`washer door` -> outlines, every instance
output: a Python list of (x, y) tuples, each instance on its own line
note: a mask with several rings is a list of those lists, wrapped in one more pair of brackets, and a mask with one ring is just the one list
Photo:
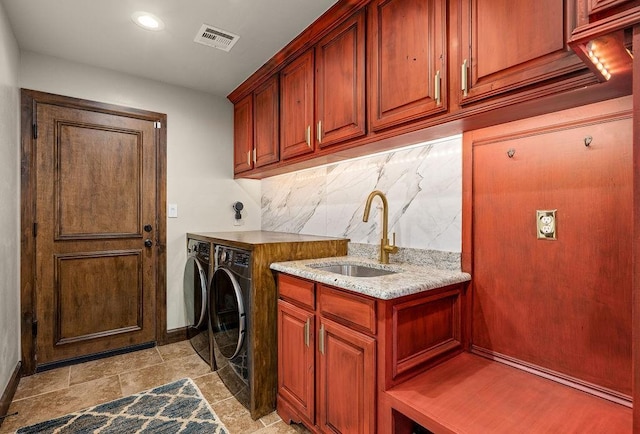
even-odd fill
[(240, 286), (234, 275), (227, 268), (219, 267), (213, 275), (211, 282), (211, 294), (210, 306), (211, 322), (214, 338), (221, 354), (228, 359), (234, 359), (241, 350), (244, 342), (246, 326), (246, 313)]
[(202, 264), (198, 258), (194, 256), (190, 256), (187, 260), (185, 267), (183, 282), (183, 287), (185, 299), (186, 313), (188, 327), (199, 328), (205, 323), (206, 318), (207, 296), (207, 282), (205, 270)]

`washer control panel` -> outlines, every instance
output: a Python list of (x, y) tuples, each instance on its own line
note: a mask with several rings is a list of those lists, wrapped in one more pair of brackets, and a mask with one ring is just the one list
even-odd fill
[(251, 252), (249, 251), (224, 246), (216, 245), (215, 247), (216, 257), (216, 268), (221, 267), (227, 268), (231, 271), (244, 277), (251, 278)]

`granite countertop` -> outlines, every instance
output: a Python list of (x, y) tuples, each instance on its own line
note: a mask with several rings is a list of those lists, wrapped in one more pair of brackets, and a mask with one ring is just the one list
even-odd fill
[[(403, 263), (381, 264), (376, 260), (355, 256), (324, 258), (272, 263), (270, 268), (274, 270), (367, 295), (375, 298), (387, 300), (421, 292), (471, 280), (470, 274), (463, 272)], [(309, 267), (315, 265), (331, 265), (334, 264), (344, 264), (363, 265), (386, 270), (396, 271), (396, 273), (377, 277), (352, 277)]]

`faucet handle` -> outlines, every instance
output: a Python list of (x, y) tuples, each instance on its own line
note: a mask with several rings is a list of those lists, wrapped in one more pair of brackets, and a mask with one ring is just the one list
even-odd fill
[(388, 245), (384, 246), (384, 250), (388, 252), (389, 253), (397, 253), (398, 251), (398, 247), (395, 245), (396, 241), (395, 237), (395, 233), (396, 232), (392, 233), (392, 237), (393, 241), (392, 241), (391, 245)]

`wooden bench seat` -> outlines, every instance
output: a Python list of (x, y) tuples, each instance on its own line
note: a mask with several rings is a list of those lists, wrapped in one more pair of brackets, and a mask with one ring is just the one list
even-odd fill
[(468, 353), (463, 353), (381, 394), (380, 433), (409, 434), (414, 430), (414, 422), (435, 433), (476, 433), (480, 434), (519, 433), (632, 433), (632, 410), (628, 407), (605, 400), (558, 383), (488, 359)]

